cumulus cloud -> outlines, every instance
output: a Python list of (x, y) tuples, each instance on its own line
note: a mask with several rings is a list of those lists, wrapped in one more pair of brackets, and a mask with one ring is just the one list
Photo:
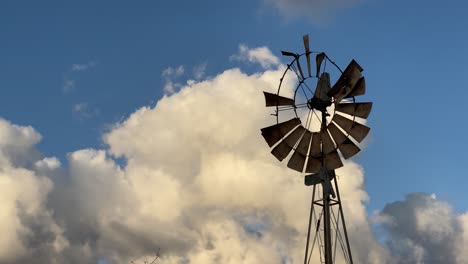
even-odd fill
[(376, 220), (383, 228), (386, 232), (387, 236), (386, 243), (396, 263), (466, 263), (466, 254), (465, 250), (467, 245), (468, 224), (466, 214), (460, 215), (456, 214), (451, 205), (444, 201), (438, 200), (434, 194), (420, 193), (412, 193), (407, 195), (403, 201), (399, 201), (387, 204), (376, 216)]
[(319, 24), (329, 20), (336, 13), (340, 10), (348, 8), (354, 6), (360, 2), (360, 0), (263, 0), (266, 4), (275, 8), (284, 16), (288, 18), (297, 17), (304, 17), (310, 19), (311, 21)]
[(276, 67), (280, 64), (279, 58), (273, 55), (271, 51), (266, 47), (250, 48), (242, 43), (239, 47), (239, 53), (231, 56), (231, 60), (234, 60), (260, 64), (263, 69), (270, 69)]
[[(42, 157), (36, 146), (42, 136), (32, 128), (15, 125), (0, 119), (0, 191), (4, 194), (0, 202), (1, 226), (0, 263), (109, 263), (122, 264), (137, 259), (152, 258), (156, 250), (160, 248), (158, 263), (296, 263), (302, 261), (311, 190), (303, 185), (303, 178), (276, 160), (270, 153), (258, 130), (276, 121), (263, 104), (262, 91), (274, 92), (284, 69), (279, 67), (247, 75), (238, 69), (230, 69), (206, 80), (194, 81), (163, 97), (153, 107), (142, 107), (111, 129), (103, 137), (107, 149), (82, 149), (69, 153), (66, 169), (55, 157)], [(355, 263), (393, 263), (390, 254), (400, 254), (394, 247), (381, 245), (374, 239), (364, 204), (369, 199), (363, 188), (365, 171), (357, 164), (348, 160), (337, 172)], [(458, 231), (466, 229), (468, 216), (464, 215), (452, 217), (453, 212), (443, 209), (423, 210), (416, 214), (423, 218), (435, 216), (433, 220), (417, 221), (420, 232), (435, 232), (443, 243), (452, 232), (450, 225), (458, 221)], [(398, 234), (400, 218), (396, 217), (399, 211), (385, 207), (379, 215), (397, 227), (391, 232)], [(414, 234), (406, 245), (413, 247), (423, 253), (415, 257), (424, 259), (424, 245), (415, 237), (424, 235)], [(422, 208), (428, 208), (437, 200), (431, 197)], [(460, 232), (459, 241), (468, 241), (466, 232)], [(126, 159), (125, 165), (116, 162), (116, 158)], [(294, 85), (285, 85), (291, 94)], [(449, 220), (449, 224), (436, 222)]]

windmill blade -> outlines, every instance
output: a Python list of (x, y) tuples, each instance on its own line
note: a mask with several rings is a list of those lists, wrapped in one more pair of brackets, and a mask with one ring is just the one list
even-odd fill
[(287, 166), (288, 167), (299, 172), (303, 172), (306, 156), (304, 156), (301, 154), (295, 151), (288, 163)]
[(304, 76), (301, 65), (300, 64), (299, 57), (297, 57), (296, 60), (296, 62), (300, 75), (303, 81), (305, 79)]
[(269, 127), (262, 128), (261, 131), (262, 135), (266, 141), (269, 146), (271, 147), (275, 144), (291, 131), (292, 129), (301, 124), (301, 122), (299, 118), (293, 118), (293, 119), (280, 123), (274, 125)]
[(317, 54), (316, 57), (316, 77), (318, 77), (320, 72), (321, 65), (323, 61), (326, 57), (325, 53), (322, 52), (322, 53)]
[(332, 100), (331, 99), (327, 94), (330, 89), (330, 77), (329, 73), (325, 72), (323, 72), (320, 77), (317, 83), (317, 86), (315, 91), (314, 96), (322, 100), (323, 101), (329, 102)]
[(348, 138), (343, 143), (338, 146), (339, 150), (345, 159), (348, 159), (357, 154), (360, 150), (360, 148), (356, 145)]
[(325, 155), (324, 159), (325, 167), (327, 170), (331, 170), (336, 169), (343, 166), (343, 164), (339, 155), (337, 151), (336, 150), (332, 152), (326, 155)]
[(355, 139), (359, 142), (360, 142), (366, 137), (370, 130), (370, 128), (366, 126), (356, 122), (348, 119), (338, 114), (335, 114), (332, 120), (346, 132)]
[(280, 161), (287, 157), (290, 152), (294, 147), (304, 133), (305, 132), (305, 128), (301, 125), (302, 126), (299, 126), (291, 133), (270, 152)]
[(275, 106), (284, 106), (288, 105), (293, 106), (294, 104), (294, 100), (289, 98), (266, 92), (263, 92), (264, 94), (266, 105), (266, 107)]
[(347, 138), (347, 137), (334, 123), (330, 123), (327, 127), (336, 145), (338, 146), (344, 142)]
[(335, 150), (335, 146), (327, 130), (323, 130), (325, 131), (320, 132), (320, 135), (322, 143), (322, 148), (323, 154), (327, 154)]
[(311, 71), (310, 58), (310, 54), (309, 39), (309, 35), (304, 35), (303, 38), (304, 45), (306, 57), (307, 59), (308, 77), (311, 77)]
[(336, 111), (348, 114), (352, 116), (356, 116), (364, 119), (368, 117), (371, 111), (372, 107), (372, 102), (364, 102), (360, 103), (341, 103), (336, 105), (335, 107), (335, 111)]
[(366, 88), (365, 77), (361, 77), (357, 82), (356, 84), (351, 91), (346, 97), (347, 98), (363, 95), (365, 94), (366, 90)]
[(286, 51), (281, 51), (282, 55), (284, 56), (297, 57), (298, 55), (294, 53)]
[(303, 129), (305, 130), (304, 135), (303, 135), (299, 144), (296, 149), (296, 152), (298, 152), (304, 156), (306, 156), (308, 153), (309, 148), (311, 141), (312, 134), (310, 131)]
[(309, 154), (309, 158), (312, 157), (320, 157), (321, 155), (321, 144), (320, 133), (314, 132), (316, 133), (312, 133), (312, 140), (310, 149)]
[(292, 149), (290, 146), (283, 141), (274, 148), (273, 149), (271, 152), (279, 161), (281, 161), (287, 157)]
[(352, 60), (338, 80), (328, 93), (329, 97), (334, 97), (337, 102), (341, 101), (344, 98), (348, 95), (361, 77), (361, 73), (363, 70), (361, 66), (354, 60)]
[(315, 173), (319, 172), (322, 165), (321, 159), (309, 156), (307, 161), (306, 170), (305, 172), (308, 173)]

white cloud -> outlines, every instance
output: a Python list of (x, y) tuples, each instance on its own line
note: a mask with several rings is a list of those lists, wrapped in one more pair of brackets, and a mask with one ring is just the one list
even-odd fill
[(99, 109), (90, 107), (88, 103), (77, 103), (72, 106), (72, 112), (73, 116), (82, 121), (86, 119), (90, 118), (99, 114)]
[(467, 256), (464, 249), (468, 246), (466, 238), (468, 233), (468, 223), (466, 215), (457, 215), (453, 210), (452, 206), (446, 202), (436, 199), (434, 194), (418, 193), (411, 193), (405, 197), (404, 201), (399, 201), (387, 204), (379, 214), (388, 221), (379, 222), (388, 235), (386, 242), (391, 252), (395, 263), (466, 263), (466, 258), (460, 256)]
[(93, 61), (90, 61), (90, 62), (83, 64), (72, 64), (71, 71), (74, 72), (80, 72), (85, 71), (96, 66), (97, 63)]
[(193, 71), (193, 75), (196, 80), (200, 80), (203, 76), (204, 78), (206, 67), (207, 67), (207, 63), (201, 63), (201, 64), (194, 66)]
[(275, 8), (284, 16), (287, 18), (303, 17), (307, 18), (313, 22), (319, 24), (326, 22), (332, 18), (338, 11), (348, 8), (352, 7), (358, 4), (362, 0), (263, 0), (266, 4)]
[[(53, 184), (51, 180), (45, 177), (39, 176), (31, 169), (26, 169), (40, 156), (33, 146), (42, 138), (33, 128), (14, 125), (0, 118), (0, 191), (2, 195), (0, 202), (0, 217), (1, 221), (0, 230), (2, 237), (0, 241), (0, 263), (19, 263), (34, 257), (40, 262), (46, 258), (46, 263), (58, 263), (52, 255), (59, 254), (68, 246), (68, 242), (63, 235), (63, 229), (53, 220), (53, 211), (46, 207), (47, 194), (52, 190)], [(40, 258), (38, 254), (43, 254)]]
[(82, 64), (72, 64), (70, 68), (65, 75), (64, 78), (62, 86), (62, 92), (67, 93), (74, 91), (76, 88), (76, 75), (80, 72), (84, 72), (94, 67), (98, 64), (94, 61), (90, 61), (90, 62)]
[(182, 84), (176, 81), (178, 79), (183, 75), (185, 71), (183, 65), (179, 65), (178, 67), (169, 67), (163, 70), (161, 74), (165, 81), (164, 87), (164, 91), (169, 94), (171, 94), (175, 93), (178, 89), (182, 87)]
[(259, 63), (263, 69), (270, 69), (276, 67), (280, 64), (278, 57), (274, 56), (270, 50), (266, 46), (261, 47), (253, 48), (252, 49), (243, 44), (239, 45), (239, 54), (230, 56), (232, 60), (244, 61), (252, 63)]
[(62, 91), (66, 93), (69, 92), (73, 91), (75, 88), (75, 80), (69, 79), (70, 78), (65, 78), (63, 83), (62, 90)]
[[(294, 263), (302, 261), (311, 189), (304, 186), (302, 177), (274, 159), (258, 130), (275, 122), (270, 110), (264, 107), (262, 91), (275, 91), (284, 67), (248, 75), (237, 69), (227, 70), (207, 80), (195, 81), (162, 98), (152, 107), (142, 107), (102, 136), (108, 150), (84, 149), (71, 152), (68, 156), (67, 168), (61, 171), (60, 162), (54, 157), (43, 158), (35, 147), (41, 137), (33, 128), (14, 125), (0, 119), (0, 191), (4, 194), (0, 202), (1, 226), (0, 263), (97, 263), (101, 258), (109, 263), (123, 264), (140, 257), (152, 256), (159, 247), (162, 255), (157, 263), (189, 263), (193, 264), (230, 263)], [(374, 239), (365, 206), (368, 196), (364, 189), (364, 170), (357, 164), (348, 160), (337, 172), (344, 209), (355, 263), (405, 263), (402, 258), (408, 255), (413, 263), (425, 261), (429, 250), (439, 252), (449, 260), (457, 259), (463, 264), (463, 250), (468, 244), (468, 215), (455, 215), (448, 204), (429, 196), (417, 195), (387, 206), (378, 214), (385, 229), (390, 233), (388, 245), (381, 245)], [(113, 157), (126, 158), (126, 166), (119, 165)], [(43, 177), (48, 173), (56, 173), (55, 177)], [(454, 244), (447, 238), (455, 238), (458, 244)], [(286, 85), (286, 89), (292, 89), (293, 85)], [(455, 253), (448, 249), (453, 245)], [(447, 255), (444, 249), (455, 255)]]

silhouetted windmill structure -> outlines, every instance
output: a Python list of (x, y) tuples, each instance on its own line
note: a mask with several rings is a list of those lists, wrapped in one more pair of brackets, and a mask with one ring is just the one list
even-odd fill
[[(348, 264), (353, 262), (335, 169), (343, 167), (342, 158), (349, 159), (360, 151), (358, 144), (369, 134), (370, 128), (362, 124), (370, 113), (372, 106), (371, 102), (356, 103), (355, 96), (365, 95), (365, 80), (361, 73), (363, 69), (355, 60), (351, 61), (343, 72), (324, 52), (311, 51), (309, 47), (309, 38), (306, 34), (303, 38), (305, 53), (300, 54), (286, 51), (282, 51), (283, 55), (292, 58), (281, 78), (278, 89), (276, 94), (264, 92), (267, 107), (275, 107), (276, 124), (261, 129), (262, 135), (272, 149), (271, 153), (280, 161), (288, 159), (287, 167), (302, 173), (309, 173), (305, 177), (305, 186), (313, 186), (304, 264), (310, 263), (314, 247), (317, 243), (321, 263), (330, 264), (335, 263), (337, 256), (337, 246), (339, 245), (344, 259)], [(315, 70), (312, 75), (311, 62), (311, 55), (315, 55)], [(312, 222), (315, 222), (315, 234), (310, 244)], [(333, 86), (329, 85), (334, 72), (338, 77)], [(305, 76), (301, 63), (307, 65), (307, 71)], [(322, 210), (316, 210), (317, 206)]]

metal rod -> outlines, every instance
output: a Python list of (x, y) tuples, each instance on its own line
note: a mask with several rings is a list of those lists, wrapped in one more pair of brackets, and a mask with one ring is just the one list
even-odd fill
[(308, 251), (309, 247), (310, 233), (311, 229), (311, 225), (314, 208), (314, 202), (316, 186), (314, 184), (313, 189), (311, 203), (310, 215), (309, 220), (308, 227), (308, 231), (307, 236), (305, 253), (304, 264), (307, 264)]
[[(323, 211), (324, 209), (324, 226), (325, 256), (325, 264), (331, 264), (333, 263), (332, 256), (332, 250), (331, 231), (330, 224), (331, 224), (330, 220), (330, 216), (329, 197), (325, 197)], [(323, 194), (324, 196), (328, 196), (328, 192), (327, 194), (324, 187), (323, 190)]]
[[(324, 238), (325, 264), (333, 264), (332, 253), (332, 246), (330, 222), (330, 195), (326, 188), (322, 188), (323, 194), (323, 201), (324, 223)], [(322, 110), (321, 131), (327, 133), (326, 130), (327, 123), (326, 118), (326, 110)], [(322, 167), (326, 168), (324, 157), (323, 148), (322, 151)]]
[(347, 230), (345, 222), (345, 217), (343, 211), (341, 202), (340, 193), (338, 187), (336, 176), (334, 178), (335, 187), (338, 200), (339, 204), (339, 210), (341, 215), (341, 219), (345, 236), (347, 249), (349, 257), (350, 263), (351, 264), (353, 264), (352, 256), (350, 246)]

